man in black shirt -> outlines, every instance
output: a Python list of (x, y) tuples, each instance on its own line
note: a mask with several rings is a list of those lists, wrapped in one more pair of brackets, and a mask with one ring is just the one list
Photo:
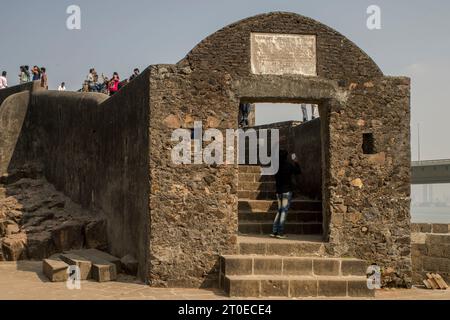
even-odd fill
[(280, 150), (279, 163), (280, 163), (278, 172), (275, 176), (276, 182), (276, 190), (278, 205), (278, 212), (274, 222), (272, 237), (276, 237), (280, 239), (283, 239), (287, 238), (284, 232), (284, 227), (291, 202), (293, 194), (293, 187), (292, 180), (293, 176), (300, 173), (300, 167), (295, 154), (292, 154), (292, 164), (288, 159), (288, 152), (284, 150)]

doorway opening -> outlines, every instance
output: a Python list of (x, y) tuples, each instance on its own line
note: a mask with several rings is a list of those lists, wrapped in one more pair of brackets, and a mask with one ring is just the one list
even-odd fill
[[(323, 148), (322, 141), (322, 127), (320, 117), (320, 105), (308, 103), (252, 103), (240, 102), (239, 126), (245, 131), (253, 128), (257, 132), (262, 129), (279, 129), (279, 149), (288, 151), (288, 161), (293, 163), (294, 157), (300, 168), (300, 173), (292, 177), (291, 187), (293, 192), (293, 196), (288, 213), (284, 232), (290, 238), (299, 238), (304, 239), (310, 237), (321, 239), (323, 234), (322, 185)], [(278, 212), (278, 206), (275, 177), (271, 175), (261, 175), (261, 163), (251, 164), (247, 163), (239, 166), (239, 176), (238, 185), (239, 207), (238, 218), (240, 235), (248, 235), (269, 236), (273, 231), (273, 223)], [(249, 144), (246, 142), (246, 158), (249, 151)]]

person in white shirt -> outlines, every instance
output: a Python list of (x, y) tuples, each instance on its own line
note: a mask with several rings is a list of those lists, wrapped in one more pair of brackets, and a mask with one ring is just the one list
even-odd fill
[(66, 91), (65, 82), (62, 82), (60, 86), (58, 87), (58, 91)]
[(0, 89), (4, 89), (8, 87), (7, 82), (7, 77), (6, 79), (7, 73), (6, 71), (3, 71), (1, 76), (0, 79)]

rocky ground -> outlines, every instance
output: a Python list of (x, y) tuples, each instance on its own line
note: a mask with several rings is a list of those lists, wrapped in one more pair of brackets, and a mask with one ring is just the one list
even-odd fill
[(57, 190), (43, 176), (42, 171), (37, 165), (29, 165), (0, 177), (0, 261), (13, 261), (29, 259), (34, 260), (41, 260), (64, 250), (87, 248), (106, 249), (107, 245), (106, 230), (106, 222), (100, 215), (91, 213), (83, 209)]

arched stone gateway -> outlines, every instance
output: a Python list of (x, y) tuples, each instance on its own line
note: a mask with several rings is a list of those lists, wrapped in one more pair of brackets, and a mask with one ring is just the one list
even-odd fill
[[(93, 95), (36, 92), (31, 94), (29, 110), (19, 141), (33, 149), (18, 148), (8, 168), (29, 158), (42, 161), (47, 178), (73, 199), (87, 207), (100, 208), (107, 216), (110, 252), (120, 256), (131, 253), (139, 259), (140, 276), (154, 286), (182, 287), (223, 286), (232, 295), (366, 295), (364, 264), (376, 263), (384, 269), (383, 283), (387, 285), (411, 286), (410, 234), (410, 79), (402, 77), (386, 77), (369, 57), (348, 39), (323, 24), (297, 14), (276, 12), (260, 15), (237, 22), (211, 35), (195, 47), (185, 58), (175, 65), (153, 65), (108, 101)], [(297, 200), (298, 213), (321, 211), (319, 237), (299, 236), (286, 240), (270, 240), (265, 236), (244, 237), (239, 232), (242, 217), (247, 216), (249, 221), (258, 220), (252, 213), (268, 214), (272, 204), (268, 199), (242, 199), (242, 182), (260, 186), (255, 168), (235, 165), (175, 164), (172, 160), (172, 151), (177, 142), (171, 141), (173, 131), (180, 128), (193, 129), (195, 121), (203, 122), (203, 130), (214, 128), (223, 131), (238, 128), (238, 105), (243, 102), (293, 102), (318, 104), (320, 111), (320, 125), (313, 130), (321, 136), (318, 164), (320, 168), (322, 190), (319, 201)], [(311, 225), (297, 217), (302, 230)], [(338, 278), (320, 278), (329, 274)]]

